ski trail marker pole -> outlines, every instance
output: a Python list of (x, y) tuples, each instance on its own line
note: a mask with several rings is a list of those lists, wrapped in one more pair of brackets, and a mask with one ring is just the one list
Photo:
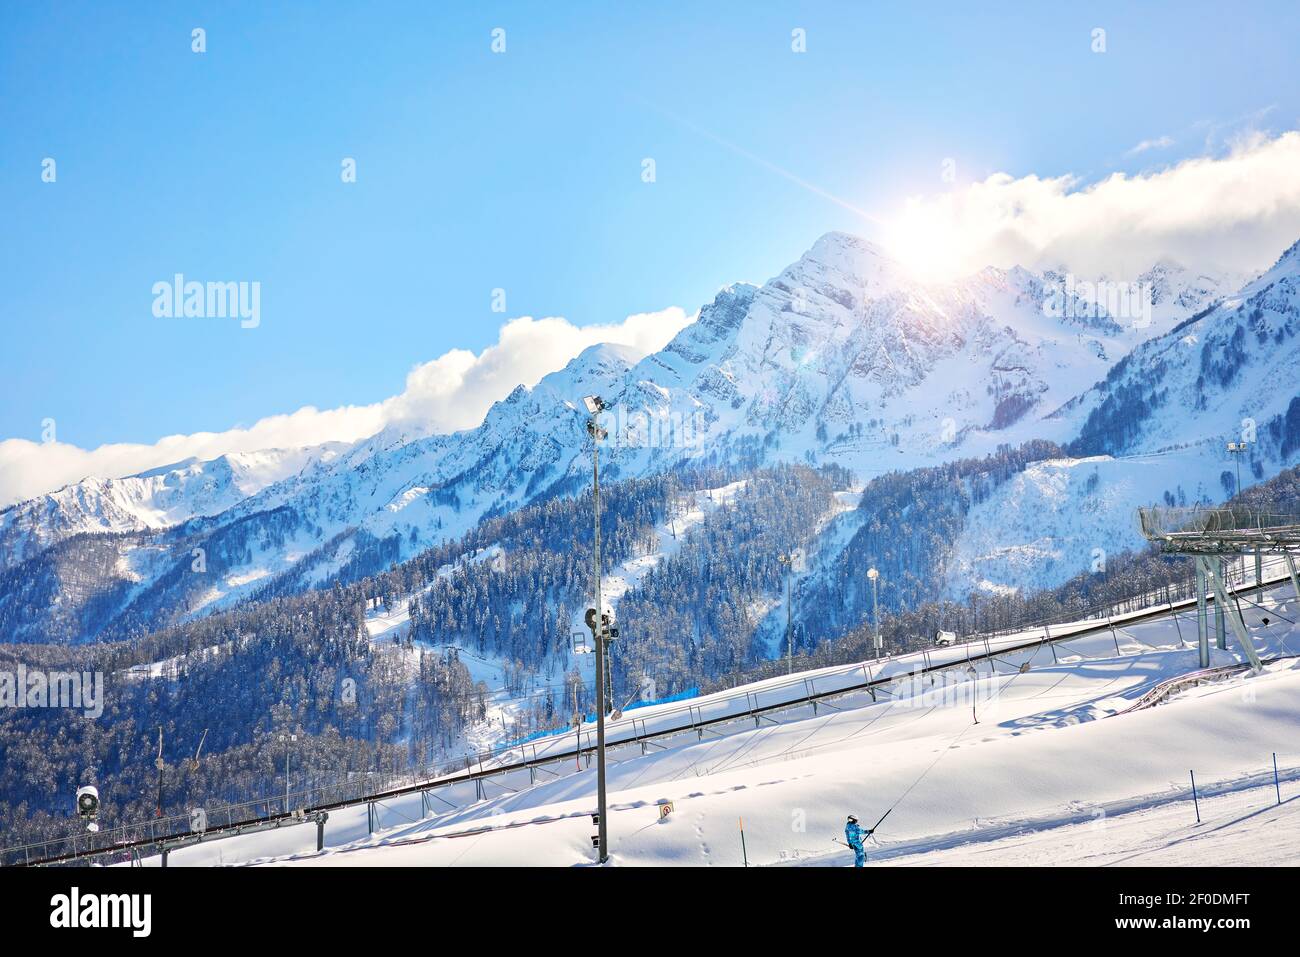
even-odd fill
[(1194, 804), (1196, 812), (1196, 818), (1198, 826), (1201, 822), (1201, 818), (1199, 812), (1199, 803), (1196, 786), (1195, 784), (1194, 771), (1189, 771), (1191, 778), (1191, 783), (1193, 792)]
[(738, 818), (739, 824), (740, 836), (742, 847), (743, 866), (748, 868), (747, 853), (743, 825), (743, 818)]
[(1273, 765), (1275, 781), (1275, 789), (1277, 796), (1277, 802), (1279, 806), (1282, 803), (1280, 797), (1280, 787), (1277, 764), (1276, 752), (1273, 752)]

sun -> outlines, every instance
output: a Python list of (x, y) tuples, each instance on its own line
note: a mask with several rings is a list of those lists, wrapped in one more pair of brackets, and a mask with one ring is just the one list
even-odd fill
[(953, 219), (936, 206), (916, 199), (905, 201), (899, 214), (887, 222), (880, 241), (891, 257), (914, 278), (924, 283), (938, 283), (958, 278), (971, 272), (969, 260), (970, 245)]

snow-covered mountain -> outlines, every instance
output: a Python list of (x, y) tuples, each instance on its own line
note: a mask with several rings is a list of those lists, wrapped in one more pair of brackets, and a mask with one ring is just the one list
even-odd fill
[(1148, 338), (1165, 333), (1180, 321), (1217, 303), (1238, 290), (1250, 280), (1252, 276), (1236, 273), (1216, 275), (1195, 272), (1171, 260), (1163, 259), (1137, 277), (1135, 281), (1142, 291), (1145, 300), (1151, 303), (1152, 324), (1147, 330)]
[[(1243, 488), (1300, 461), (1300, 243), (1287, 250), (1272, 268), (1218, 304), (1174, 325), (1163, 335), (1141, 344), (1114, 366), (1109, 375), (1041, 422), (1043, 434), (1064, 442), (1074, 457), (1035, 463), (972, 510), (962, 535), (954, 542), (945, 588), (956, 598), (981, 585), (986, 589), (1052, 587), (1114, 553), (1143, 544), (1132, 514), (1137, 504), (1188, 504), (1223, 501), (1237, 491), (1238, 471)], [(1248, 444), (1239, 463), (1227, 449), (1228, 442)]]
[(1111, 355), (1124, 350), (1124, 330), (1109, 319), (1055, 318), (1043, 310), (1044, 285), (1028, 271), (987, 271), (963, 283), (920, 288), (873, 245), (845, 234), (829, 234), (796, 263), (762, 287), (741, 284), (726, 288), (665, 349), (637, 361), (619, 346), (591, 347), (557, 372), (495, 404), (477, 429), (402, 442), (382, 434), (318, 466), (268, 487), (231, 510), (241, 518), (287, 506), (334, 544), (311, 558), (307, 581), (321, 581), (352, 556), (359, 542), (393, 541), (402, 557), (468, 529), (484, 515), (509, 509), (545, 492), (585, 483), (589, 462), (580, 396), (600, 392), (613, 406), (605, 418), (612, 435), (605, 466), (610, 477), (645, 474), (684, 461), (833, 461), (868, 474), (930, 462), (1015, 440), (1011, 426), (1032, 434), (1031, 422), (1104, 376)]
[[(401, 444), (372, 440), (325, 466), (270, 487), (236, 507), (247, 516), (271, 507), (290, 506), (326, 531), (397, 541), (403, 556), (472, 526), (483, 514), (512, 508), (543, 492), (585, 484), (589, 461), (579, 397), (597, 391), (612, 403), (607, 475), (640, 475), (684, 461), (834, 461), (864, 476), (975, 455), (1041, 434), (1042, 418), (1097, 382), (1147, 332), (1080, 303), (1059, 311), (1048, 305), (1065, 280), (1038, 276), (1026, 270), (987, 270), (963, 281), (928, 287), (917, 285), (875, 246), (855, 237), (833, 232), (819, 240), (805, 256), (760, 288), (743, 283), (725, 288), (667, 347), (636, 362), (618, 347), (593, 347), (530, 389), (521, 386), (491, 409), (478, 429)], [(1168, 266), (1160, 306), (1180, 297), (1190, 306), (1200, 306), (1211, 292), (1189, 289)], [(349, 554), (341, 543), (334, 554), (317, 556), (320, 580)]]
[[(481, 520), (543, 496), (571, 492), (589, 482), (590, 453), (580, 397), (599, 392), (613, 407), (602, 418), (612, 437), (601, 458), (609, 479), (648, 474), (683, 463), (754, 465), (783, 461), (839, 464), (863, 478), (980, 455), (1036, 437), (1065, 442), (1091, 434), (1088, 415), (1108, 400), (1106, 377), (1171, 347), (1169, 330), (1218, 299), (1224, 282), (1161, 262), (1136, 284), (1150, 309), (1116, 309), (1104, 283), (1081, 283), (1065, 272), (988, 269), (959, 281), (920, 285), (871, 242), (833, 232), (766, 284), (726, 286), (665, 348), (642, 359), (619, 346), (593, 346), (531, 388), (521, 385), (491, 408), (480, 426), (456, 434), (413, 435), (388, 430), (348, 447), (274, 454), (260, 469), (233, 456), (124, 479), (84, 482), (0, 512), (0, 557), (10, 567), (81, 531), (131, 532), (116, 545), (128, 597), (166, 618), (169, 609), (192, 615), (236, 600), (280, 575), (294, 587), (317, 586), (343, 571), (362, 575), (465, 532)], [(1265, 276), (1209, 314), (1221, 317), (1289, 296)], [(176, 575), (196, 546), (220, 556), (202, 587)]]
[(61, 541), (81, 533), (128, 532), (164, 529), (196, 517), (217, 515), (273, 483), (321, 461), (327, 461), (347, 447), (345, 443), (332, 443), (318, 447), (229, 453), (208, 461), (190, 459), (123, 478), (91, 478), (0, 510), (0, 569), (11, 567)]
[(1290, 247), (1270, 269), (1215, 306), (1179, 324), (1165, 335), (1142, 344), (1115, 366), (1106, 377), (1053, 415), (1078, 435), (1078, 451), (1115, 453), (1156, 452), (1237, 439), (1253, 443), (1252, 460), (1282, 452), (1286, 413), (1298, 391), (1297, 370), (1300, 366), (1300, 245)]

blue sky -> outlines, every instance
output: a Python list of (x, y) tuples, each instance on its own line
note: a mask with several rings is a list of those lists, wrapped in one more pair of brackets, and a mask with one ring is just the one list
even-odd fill
[[(0, 17), (0, 274), (5, 328), (0, 438), (39, 441), (44, 418), (57, 421), (59, 441), (85, 447), (246, 425), (270, 414), (377, 402), (400, 391), (410, 368), (455, 348), (484, 350), (511, 316), (563, 316), (582, 327), (676, 304), (691, 312), (728, 281), (768, 279), (831, 228), (873, 235), (874, 223), (773, 171), (778, 166), (862, 211), (894, 210), (905, 196), (942, 191), (941, 162), (955, 159), (958, 187), (1002, 170), (1015, 177), (1077, 175), (1088, 181), (1211, 152), (1242, 128), (1296, 129), (1300, 111), (1294, 43), (1300, 26), (1294, 3), (1101, 5), (1084, 12), (1063, 4), (482, 4), (460, 3), (295, 4), (264, 3), (6, 4)], [(152, 285), (179, 272), (192, 279), (260, 281), (262, 325), (248, 331), (226, 320), (160, 320), (151, 315)], [(806, 29), (808, 53), (791, 53), (791, 29)], [(340, 182), (342, 158), (356, 158), (358, 182)], [(191, 28), (206, 29), (207, 53), (191, 52)], [(1092, 28), (1106, 29), (1106, 54), (1091, 52)], [(506, 53), (491, 53), (492, 28), (506, 29)], [(57, 182), (41, 182), (43, 158), (57, 160)], [(641, 182), (642, 158), (656, 160), (656, 183)], [(492, 312), (493, 289), (506, 290), (506, 313)], [(1133, 154), (1136, 144), (1164, 137), (1173, 142)]]

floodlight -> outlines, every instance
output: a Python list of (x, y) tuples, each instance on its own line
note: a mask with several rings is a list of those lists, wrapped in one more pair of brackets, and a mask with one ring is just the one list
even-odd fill
[(79, 816), (92, 821), (97, 815), (100, 803), (97, 787), (87, 785), (80, 788), (76, 791), (76, 808)]

